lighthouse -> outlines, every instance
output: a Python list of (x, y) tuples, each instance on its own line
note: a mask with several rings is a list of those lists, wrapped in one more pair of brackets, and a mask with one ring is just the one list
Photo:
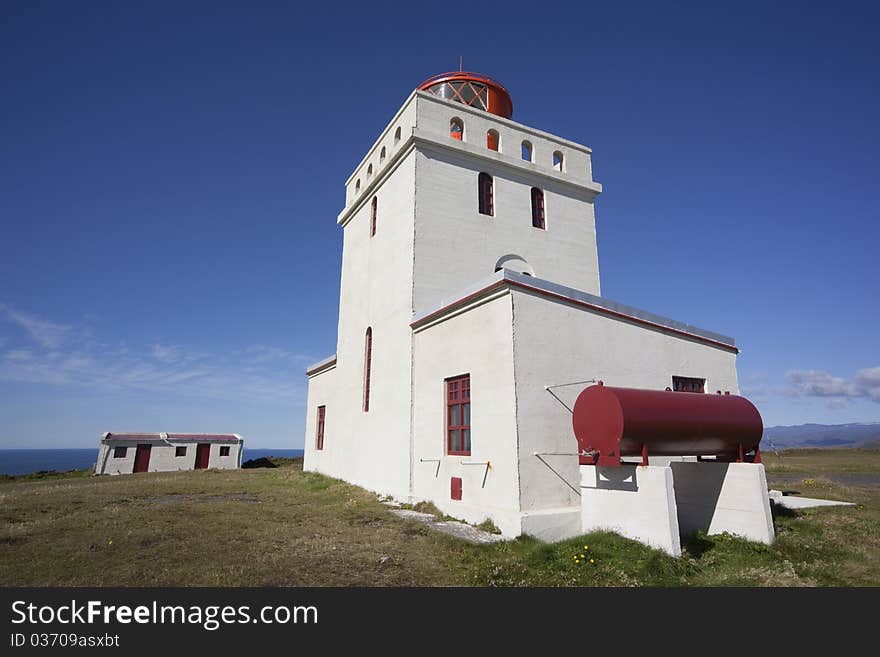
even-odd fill
[(459, 71), (430, 77), (413, 90), (345, 182), (345, 203), (336, 220), (343, 237), (336, 353), (309, 368), (304, 467), (404, 501), (431, 501), (446, 514), (475, 524), (490, 518), (508, 537), (527, 533), (549, 541), (580, 533), (579, 464), (570, 411), (585, 382), (601, 379), (615, 386), (709, 394), (719, 390), (738, 393), (735, 340), (601, 296), (594, 204), (603, 187), (593, 179), (591, 148), (514, 120), (513, 97), (499, 81), (482, 74)]

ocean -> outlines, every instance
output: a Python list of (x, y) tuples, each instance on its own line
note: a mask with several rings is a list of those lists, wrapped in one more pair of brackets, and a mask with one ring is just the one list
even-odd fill
[[(63, 471), (77, 469), (91, 468), (96, 461), (98, 453), (97, 447), (90, 449), (0, 449), (0, 474), (13, 475), (26, 474), (42, 470), (52, 470)], [(303, 449), (259, 449), (244, 447), (242, 461), (272, 456), (294, 458), (303, 456)]]

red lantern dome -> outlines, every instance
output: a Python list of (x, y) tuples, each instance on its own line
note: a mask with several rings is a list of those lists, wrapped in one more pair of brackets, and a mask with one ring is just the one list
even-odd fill
[(440, 74), (429, 78), (419, 85), (418, 89), (448, 100), (458, 102), (507, 118), (512, 116), (512, 101), (508, 92), (502, 84), (487, 76), (471, 72), (458, 71)]

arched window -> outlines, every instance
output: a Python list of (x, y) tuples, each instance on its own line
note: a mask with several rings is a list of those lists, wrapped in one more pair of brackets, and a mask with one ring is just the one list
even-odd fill
[(364, 383), (363, 412), (369, 412), (370, 396), (371, 364), (372, 336), (371, 326), (367, 328), (365, 338), (365, 350), (364, 373)]
[(371, 163), (368, 167), (367, 171), (367, 175), (368, 177), (372, 176), (373, 172), (373, 166)]
[(381, 150), (380, 155), (380, 165), (384, 162), (386, 155), (386, 149), (384, 146)]
[(463, 140), (463, 133), (464, 129), (463, 122), (458, 118), (453, 118), (450, 122), (450, 137), (459, 140)]
[(479, 213), (490, 216), (494, 216), (494, 200), (493, 179), (488, 173), (480, 173), (478, 177), (478, 201)]
[(544, 197), (542, 190), (534, 187), (531, 190), (531, 200), (532, 226), (541, 229), (546, 229), (545, 220)]
[(395, 145), (400, 141), (401, 137), (401, 128), (399, 127), (398, 126), (394, 134), (394, 143)]
[(564, 170), (564, 163), (563, 154), (559, 151), (555, 151), (553, 154), (553, 168), (561, 172)]
[(496, 130), (492, 129), (487, 132), (487, 148), (494, 151), (498, 151), (500, 142), (499, 134)]
[(529, 162), (533, 162), (533, 149), (532, 144), (528, 141), (523, 141), (521, 147), (521, 156), (523, 160)]
[(356, 193), (360, 191), (361, 183), (360, 179), (357, 179), (355, 187), (355, 191)]
[(374, 196), (371, 203), (371, 209), (370, 232), (370, 237), (372, 237), (376, 234), (377, 212), (377, 198), (378, 197)]

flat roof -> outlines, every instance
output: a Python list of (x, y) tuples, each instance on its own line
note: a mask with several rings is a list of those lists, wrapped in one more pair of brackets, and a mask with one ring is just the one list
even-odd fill
[(329, 368), (335, 364), (337, 359), (336, 353), (306, 368), (306, 372), (307, 376), (311, 376)]
[(194, 442), (243, 442), (243, 438), (237, 434), (221, 434), (207, 433), (203, 434), (193, 433), (114, 433), (108, 432), (103, 435), (102, 440), (107, 441), (119, 441), (162, 442), (168, 441), (181, 442), (191, 441)]
[(602, 314), (643, 325), (650, 328), (663, 330), (729, 350), (738, 352), (734, 338), (698, 327), (579, 290), (527, 275), (504, 269), (471, 286), (450, 299), (443, 300), (439, 305), (429, 310), (415, 314), (410, 325), (413, 329), (440, 318), (483, 296), (505, 287), (521, 290), (552, 301), (571, 303)]

